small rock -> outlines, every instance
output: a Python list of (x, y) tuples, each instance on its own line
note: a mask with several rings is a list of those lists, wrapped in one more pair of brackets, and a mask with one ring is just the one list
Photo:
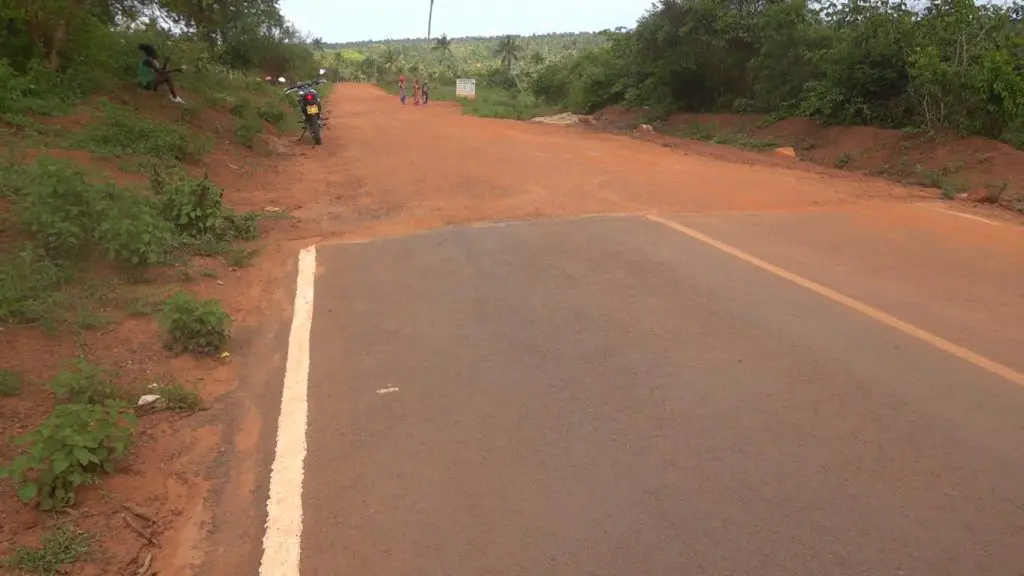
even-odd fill
[(161, 396), (153, 394), (148, 395), (144, 395), (140, 397), (137, 403), (137, 407), (146, 406), (160, 400)]
[(786, 147), (775, 148), (774, 153), (777, 155), (796, 159), (796, 153), (794, 148), (788, 146)]
[(641, 124), (636, 127), (635, 132), (645, 134), (651, 134), (655, 131), (652, 126), (647, 124)]

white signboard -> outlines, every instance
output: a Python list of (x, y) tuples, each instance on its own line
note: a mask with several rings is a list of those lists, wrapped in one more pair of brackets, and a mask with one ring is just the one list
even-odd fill
[(475, 100), (475, 89), (476, 83), (475, 79), (456, 79), (456, 96), (473, 100)]

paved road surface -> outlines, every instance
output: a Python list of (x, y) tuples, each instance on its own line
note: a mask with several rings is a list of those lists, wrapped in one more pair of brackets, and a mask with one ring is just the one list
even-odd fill
[[(302, 575), (855, 575), (1024, 575), (1024, 391), (1019, 386), (846, 307), (644, 217), (614, 217), (452, 229), (360, 244), (328, 244), (319, 247), (308, 391), (308, 447), (303, 488)], [(888, 311), (961, 344), (1005, 342), (979, 351), (1018, 370), (1024, 369), (1012, 310), (1000, 329), (992, 304), (1019, 297), (1019, 283), (995, 290), (989, 299), (970, 298), (967, 286), (945, 281), (939, 288), (959, 312), (943, 314), (930, 296), (916, 303), (901, 296), (914, 262), (856, 258), (878, 246), (846, 246), (843, 260), (815, 262), (828, 251), (798, 242), (800, 227), (817, 226), (841, 243), (845, 216), (688, 217), (677, 220)], [(1019, 278), (1021, 270), (988, 270), (982, 259), (964, 260), (954, 252), (947, 257), (970, 274)], [(889, 237), (888, 243), (921, 241)]]

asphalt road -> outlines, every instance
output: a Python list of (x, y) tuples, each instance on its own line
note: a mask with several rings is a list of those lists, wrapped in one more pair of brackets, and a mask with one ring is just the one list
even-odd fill
[[(452, 229), (369, 243), (320, 245), (311, 339), (301, 553), (301, 575), (616, 575), (1020, 575), (1024, 564), (1024, 389), (984, 369), (642, 216)], [(890, 300), (888, 312), (927, 315), (929, 310)], [(791, 249), (776, 254), (798, 268), (801, 255)], [(861, 287), (864, 299), (895, 297)], [(1000, 362), (1019, 361), (1000, 350)]]

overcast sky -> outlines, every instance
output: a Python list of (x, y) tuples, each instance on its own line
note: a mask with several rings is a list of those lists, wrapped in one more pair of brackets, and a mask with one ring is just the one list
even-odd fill
[[(432, 33), (434, 37), (445, 34), (450, 37), (511, 34), (529, 35), (535, 33), (595, 31), (620, 26), (632, 27), (653, 0), (521, 0), (510, 2), (490, 0), (435, 0)], [(368, 0), (340, 2), (336, 0), (279, 0), (282, 11), (300, 30), (322, 38), (326, 42), (347, 42), (373, 39), (426, 37), (429, 0)]]

